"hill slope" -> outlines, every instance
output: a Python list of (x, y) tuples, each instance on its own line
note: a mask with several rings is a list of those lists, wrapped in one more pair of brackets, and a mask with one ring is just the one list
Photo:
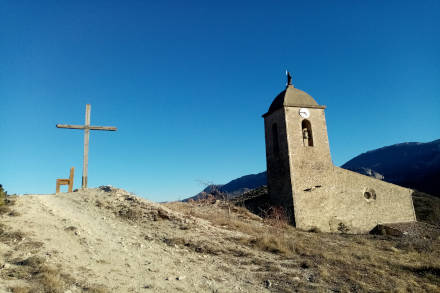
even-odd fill
[[(72, 292), (81, 292), (90, 288), (99, 292), (140, 292), (151, 287), (150, 292), (208, 292), (219, 290), (226, 292), (239, 292), (238, 287), (248, 292), (265, 292), (264, 288), (259, 284), (247, 283), (249, 271), (232, 266), (226, 271), (220, 268), (225, 264), (221, 259), (206, 253), (199, 253), (187, 247), (170, 244), (173, 238), (194, 234), (200, 243), (207, 246), (212, 243), (211, 239), (221, 240), (227, 238), (236, 237), (237, 233), (218, 229), (199, 219), (190, 219), (165, 207), (131, 195), (122, 190), (110, 189), (106, 192), (99, 189), (92, 189), (85, 192), (67, 193), (56, 195), (28, 195), (18, 197), (14, 206), (9, 207), (15, 211), (11, 216), (4, 215), (2, 219), (2, 236), (0, 261), (6, 269), (1, 271), (0, 291), (5, 290), (9, 287), (36, 287), (48, 292), (48, 287), (55, 287), (54, 292), (63, 292), (68, 289)], [(53, 273), (47, 280), (42, 276), (34, 278), (22, 277), (35, 270)], [(236, 244), (224, 243), (224, 249), (233, 249)], [(191, 225), (197, 225), (197, 230), (185, 229)], [(44, 269), (39, 268), (44, 263)]]
[(233, 198), (242, 194), (248, 191), (267, 184), (267, 176), (266, 172), (260, 172), (262, 173), (246, 175), (233, 180), (223, 185), (213, 184), (206, 187), (203, 191), (192, 197), (185, 199), (184, 202), (190, 199), (194, 199), (202, 198), (206, 194), (216, 194), (217, 192), (222, 194), (226, 194), (229, 198)]
[(440, 240), (430, 234), (420, 238), (404, 237), (400, 238), (366, 235), (341, 235), (304, 232), (288, 226), (278, 217), (260, 218), (243, 209), (221, 201), (157, 204), (137, 197), (119, 189), (105, 187), (55, 195), (28, 195), (15, 198), (15, 204), (0, 207), (0, 292), (115, 292), (296, 292), (398, 291), (437, 292), (440, 288)]

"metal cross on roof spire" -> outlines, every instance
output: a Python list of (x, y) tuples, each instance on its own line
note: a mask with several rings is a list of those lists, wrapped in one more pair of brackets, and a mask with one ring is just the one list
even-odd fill
[(289, 73), (287, 69), (286, 71), (287, 79), (287, 86), (292, 85), (292, 76), (290, 75), (290, 71)]

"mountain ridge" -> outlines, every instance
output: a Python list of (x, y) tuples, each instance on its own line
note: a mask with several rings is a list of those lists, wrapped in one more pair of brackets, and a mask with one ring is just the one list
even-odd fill
[[(440, 139), (429, 142), (404, 142), (382, 147), (372, 150), (367, 151), (351, 159), (342, 165), (341, 167), (367, 176), (427, 193), (435, 196), (440, 197), (440, 159)], [(184, 200), (195, 199), (211, 194), (217, 197), (225, 196), (233, 198), (242, 194), (250, 190), (267, 184), (267, 176), (266, 171), (254, 174), (244, 175), (225, 184), (212, 184), (208, 186), (198, 194)]]
[(383, 147), (363, 153), (346, 162), (340, 167), (366, 175), (370, 170), (383, 176), (383, 180), (395, 184), (414, 189), (440, 197), (440, 183), (437, 178), (440, 178), (440, 139), (425, 143), (413, 142), (401, 143)]

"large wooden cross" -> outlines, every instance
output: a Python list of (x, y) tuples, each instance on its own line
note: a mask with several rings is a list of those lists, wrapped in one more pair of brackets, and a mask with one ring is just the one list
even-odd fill
[(80, 129), (84, 130), (84, 153), (83, 166), (82, 187), (83, 189), (87, 188), (88, 174), (87, 175), (88, 169), (88, 158), (89, 140), (90, 130), (97, 130), (116, 131), (117, 129), (116, 127), (104, 126), (90, 126), (90, 119), (91, 105), (87, 103), (86, 108), (85, 121), (85, 125), (77, 125), (57, 124), (56, 126), (57, 128)]

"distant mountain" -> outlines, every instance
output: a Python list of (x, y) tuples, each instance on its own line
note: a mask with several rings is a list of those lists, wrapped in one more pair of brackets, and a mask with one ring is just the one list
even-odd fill
[(185, 200), (186, 201), (189, 199), (196, 199), (202, 197), (207, 194), (211, 194), (219, 197), (225, 194), (230, 198), (238, 196), (250, 190), (267, 184), (267, 179), (266, 172), (261, 172), (261, 173), (242, 176), (242, 177), (235, 179), (223, 185), (219, 185), (213, 184), (206, 187), (203, 191), (196, 195), (192, 197)]
[[(350, 160), (340, 167), (372, 177), (440, 197), (440, 139), (428, 143), (410, 142), (397, 144), (366, 152)], [(261, 173), (243, 176), (228, 183), (223, 185), (208, 185), (202, 192), (190, 198), (195, 199), (207, 194), (212, 194), (219, 197), (225, 194), (231, 198), (238, 196), (250, 190), (267, 184), (267, 175), (265, 171)]]
[(440, 139), (426, 143), (410, 142), (397, 144), (366, 152), (350, 160), (340, 167), (350, 170), (366, 175), (375, 177), (391, 183), (418, 190), (433, 195), (440, 196)]
[(266, 172), (260, 172), (262, 173), (247, 175), (243, 176), (237, 179), (235, 179), (226, 184), (221, 187), (221, 190), (229, 194), (233, 195), (237, 194), (241, 194), (247, 191), (267, 184), (267, 177)]

